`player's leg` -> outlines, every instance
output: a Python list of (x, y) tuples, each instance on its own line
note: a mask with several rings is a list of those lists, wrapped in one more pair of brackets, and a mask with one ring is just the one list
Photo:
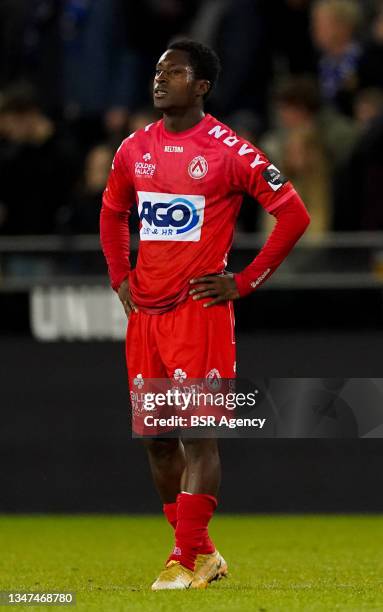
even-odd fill
[(183, 442), (185, 450), (186, 467), (182, 491), (177, 498), (176, 545), (169, 559), (179, 560), (181, 564), (195, 571), (195, 565), (198, 555), (211, 556), (216, 553), (216, 548), (209, 536), (208, 525), (217, 506), (217, 498), (221, 477), (221, 470), (217, 439), (195, 439), (185, 438)]
[[(153, 329), (155, 323), (152, 316), (139, 312), (131, 315), (129, 320), (126, 341), (126, 354), (132, 409), (132, 427), (134, 433), (141, 436), (147, 434), (144, 422), (145, 413), (142, 403), (142, 395), (150, 389), (151, 380), (156, 379), (167, 378), (167, 372), (160, 358)], [(143, 443), (147, 450), (149, 462), (154, 482), (163, 503), (163, 511), (168, 521), (175, 530), (177, 518), (176, 500), (181, 488), (181, 482), (185, 466), (185, 459), (183, 445), (177, 438), (143, 438)]]
[(143, 439), (143, 443), (147, 451), (153, 480), (157, 490), (164, 505), (175, 504), (177, 496), (181, 490), (181, 482), (185, 469), (185, 454), (182, 442), (177, 438), (153, 438), (151, 439)]
[[(170, 588), (186, 588), (192, 584), (193, 588), (205, 588), (210, 581), (227, 574), (227, 565), (216, 549), (208, 534), (208, 525), (217, 505), (216, 497), (219, 489), (221, 474), (217, 439), (191, 439), (185, 438), (182, 443), (185, 449), (182, 466), (186, 464), (181, 492), (177, 496), (177, 504), (165, 503), (164, 509), (170, 523), (176, 528), (176, 544), (168, 560), (169, 564), (153, 585), (154, 590)], [(172, 498), (174, 489), (166, 481), (168, 469), (162, 470), (159, 464), (163, 460), (165, 467), (172, 458), (172, 454), (177, 452), (177, 440), (173, 440), (174, 444), (161, 447), (162, 440), (154, 440), (145, 442), (157, 456), (155, 469), (159, 468), (158, 480), (161, 487), (160, 493), (164, 500)], [(198, 576), (191, 574), (197, 567)], [(180, 568), (174, 564), (181, 564)], [(177, 482), (176, 477), (173, 482)]]
[(185, 453), (186, 463), (185, 476), (183, 490), (191, 494), (195, 494), (199, 493), (217, 496), (221, 479), (221, 467), (217, 439), (207, 439), (203, 438), (197, 439), (184, 438), (183, 442)]
[[(144, 441), (148, 449), (155, 481), (164, 502), (164, 512), (175, 529), (176, 541), (172, 553), (167, 562), (166, 567), (152, 586), (153, 590), (189, 588), (193, 583), (193, 588), (204, 588), (212, 580), (227, 573), (226, 563), (217, 551), (208, 534), (208, 525), (217, 505), (216, 497), (220, 482), (220, 461), (216, 439), (186, 439), (182, 442), (186, 453), (181, 455), (181, 462), (177, 454), (182, 443), (177, 440), (159, 440)], [(168, 503), (173, 497), (176, 490), (177, 503)], [(184, 474), (181, 492), (179, 494), (180, 477)], [(198, 574), (195, 581), (194, 572), (197, 560)], [(169, 465), (175, 459), (175, 465)], [(172, 475), (170, 481), (166, 480)]]
[[(217, 504), (216, 500), (221, 480), (221, 467), (217, 439), (185, 439), (184, 442), (186, 458), (185, 483), (183, 490), (192, 494), (197, 506), (194, 520), (184, 522), (190, 538), (190, 533), (194, 533), (199, 542), (194, 571), (194, 575), (191, 588), (205, 588), (212, 581), (227, 575), (227, 564), (216, 548), (209, 536), (208, 529), (208, 524), (212, 516)], [(202, 492), (204, 495), (197, 494)]]
[[(205, 379), (212, 374), (216, 377), (228, 379), (235, 377), (235, 357), (234, 318), (231, 304), (225, 304), (209, 309), (203, 308), (202, 304), (189, 300), (178, 308), (168, 313), (162, 320), (163, 325), (158, 328), (158, 344), (162, 359), (167, 366), (169, 376), (182, 377), (184, 382), (188, 379)], [(197, 578), (195, 587), (206, 586), (210, 580), (226, 573), (226, 565), (208, 536), (208, 524), (217, 505), (216, 497), (220, 480), (220, 464), (217, 444), (215, 440), (190, 440), (184, 439), (186, 458), (185, 479), (181, 494), (177, 498), (177, 512), (176, 545), (170, 558), (191, 571), (195, 570), (197, 561), (198, 570), (204, 565), (204, 570)], [(171, 586), (164, 586), (160, 588), (180, 588)], [(169, 337), (173, 339), (172, 343), (167, 342)], [(163, 584), (167, 583), (164, 575)], [(209, 572), (205, 571), (209, 564)]]

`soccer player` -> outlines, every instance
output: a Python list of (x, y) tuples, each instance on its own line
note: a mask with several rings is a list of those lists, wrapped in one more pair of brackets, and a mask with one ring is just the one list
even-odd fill
[[(235, 353), (234, 322), (232, 301), (250, 294), (266, 281), (287, 255), (309, 224), (309, 216), (300, 198), (290, 183), (256, 146), (240, 138), (228, 127), (204, 111), (204, 102), (214, 86), (220, 69), (219, 60), (212, 49), (192, 41), (178, 41), (169, 46), (156, 64), (153, 91), (154, 106), (164, 114), (162, 119), (130, 135), (117, 151), (104, 195), (101, 216), (101, 243), (107, 262), (112, 286), (119, 296), (128, 318), (126, 350), (130, 391), (145, 390), (145, 380), (164, 378), (178, 380), (218, 377), (229, 379), (235, 377)], [(152, 586), (152, 590), (169, 589), (202, 588), (227, 573), (227, 565), (208, 535), (208, 524), (216, 508), (220, 477), (220, 462), (216, 439), (162, 438), (144, 438), (154, 482), (162, 500), (164, 513), (175, 532), (175, 545), (162, 571)], [(227, 258), (232, 242), (235, 223), (244, 193), (250, 193), (265, 210), (276, 218), (276, 224), (266, 243), (252, 262), (238, 274), (225, 273)], [(135, 270), (130, 267), (128, 216), (136, 201), (140, 222), (140, 244)], [(144, 434), (142, 422), (133, 412), (133, 431)]]

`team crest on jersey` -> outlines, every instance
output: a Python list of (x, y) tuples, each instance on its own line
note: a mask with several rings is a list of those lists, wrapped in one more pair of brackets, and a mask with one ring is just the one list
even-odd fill
[(198, 156), (193, 158), (188, 167), (188, 172), (190, 177), (194, 179), (201, 179), (205, 177), (208, 171), (208, 164), (206, 160), (203, 156)]

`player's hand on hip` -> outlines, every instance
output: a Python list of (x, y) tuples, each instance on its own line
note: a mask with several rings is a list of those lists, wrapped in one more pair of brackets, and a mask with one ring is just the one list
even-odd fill
[(121, 284), (118, 290), (118, 295), (121, 302), (124, 308), (124, 309), (128, 319), (132, 311), (138, 313), (138, 308), (134, 303), (131, 296), (129, 284), (129, 280), (125, 279)]
[(192, 295), (194, 300), (198, 300), (209, 297), (213, 298), (212, 300), (204, 304), (204, 307), (209, 307), (222, 302), (238, 299), (240, 296), (235, 282), (233, 273), (225, 273), (218, 275), (208, 275), (190, 280), (190, 284), (195, 286), (188, 293)]

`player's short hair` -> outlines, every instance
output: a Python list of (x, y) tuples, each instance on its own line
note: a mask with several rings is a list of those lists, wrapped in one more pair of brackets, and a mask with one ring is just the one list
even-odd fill
[(313, 5), (313, 12), (318, 8), (324, 7), (329, 9), (337, 19), (348, 24), (353, 31), (359, 28), (362, 23), (362, 12), (359, 4), (354, 0), (316, 0)]
[(180, 40), (175, 40), (168, 45), (168, 50), (178, 50), (186, 52), (189, 56), (190, 62), (196, 79), (208, 80), (210, 83), (210, 87), (208, 91), (204, 96), (205, 100), (213, 89), (218, 79), (221, 68), (221, 64), (217, 54), (213, 49), (199, 42), (186, 39), (182, 39)]

